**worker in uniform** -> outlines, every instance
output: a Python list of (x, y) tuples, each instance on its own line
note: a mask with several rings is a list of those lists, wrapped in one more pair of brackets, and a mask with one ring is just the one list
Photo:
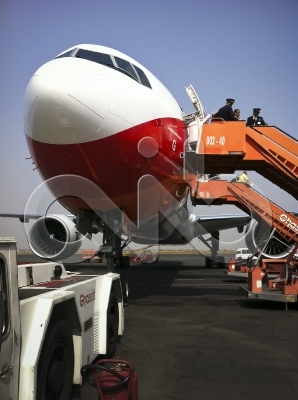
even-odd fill
[(237, 176), (236, 181), (240, 183), (244, 183), (249, 186), (251, 187), (252, 185), (251, 181), (249, 180), (247, 175), (247, 171), (244, 171), (241, 175)]
[(240, 119), (240, 109), (236, 108), (234, 111), (234, 115), (239, 121)]
[(294, 262), (292, 261), (290, 261), (287, 266), (288, 270), (288, 276), (287, 285), (293, 285), (292, 282), (293, 275), (293, 271), (296, 271), (296, 266)]
[(234, 115), (232, 107), (233, 103), (234, 105), (235, 100), (231, 98), (227, 98), (226, 101), (226, 105), (220, 108), (217, 112), (212, 114), (212, 117), (225, 119), (223, 120), (227, 121), (236, 121), (239, 119)]
[(247, 118), (247, 123), (245, 123), (249, 126), (256, 126), (267, 125), (269, 124), (265, 123), (264, 119), (260, 116), (259, 115), (261, 108), (253, 108), (253, 115)]

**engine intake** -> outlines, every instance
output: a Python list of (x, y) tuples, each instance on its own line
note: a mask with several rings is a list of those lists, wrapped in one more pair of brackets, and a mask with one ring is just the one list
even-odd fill
[(62, 261), (76, 253), (79, 249), (81, 245), (83, 236), (77, 230), (74, 222), (69, 217), (62, 215), (48, 215), (37, 220), (31, 228), (28, 239), (31, 250), (39, 257), (49, 259), (56, 261)]
[(295, 243), (289, 243), (285, 241), (286, 240), (275, 231), (268, 242), (270, 236), (272, 231), (272, 227), (262, 221), (258, 221), (254, 220), (252, 223), (247, 226), (246, 231), (245, 239), (246, 245), (254, 256), (258, 250), (256, 249), (262, 249), (262, 255), (267, 258), (271, 258), (275, 259), (286, 258), (294, 248)]

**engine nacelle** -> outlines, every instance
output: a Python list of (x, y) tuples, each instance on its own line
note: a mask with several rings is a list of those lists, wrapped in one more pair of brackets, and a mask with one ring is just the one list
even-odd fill
[(79, 249), (81, 245), (83, 236), (76, 228), (75, 223), (68, 217), (64, 215), (48, 215), (37, 220), (33, 225), (29, 233), (28, 239), (31, 250), (39, 257), (49, 259), (56, 261), (62, 261), (76, 253)]
[(245, 239), (246, 245), (254, 256), (258, 248), (262, 251), (262, 255), (267, 258), (271, 258), (275, 259), (286, 258), (293, 249), (295, 244), (286, 242), (277, 232), (274, 232), (269, 241), (268, 240), (270, 236), (272, 231), (272, 227), (262, 221), (254, 221), (246, 227), (246, 232)]

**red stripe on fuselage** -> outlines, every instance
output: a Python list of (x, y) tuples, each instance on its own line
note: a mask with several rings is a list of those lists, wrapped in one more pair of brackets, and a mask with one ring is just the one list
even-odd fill
[[(167, 189), (176, 197), (176, 192), (181, 193), (186, 186), (181, 173), (183, 165), (183, 159), (180, 154), (184, 152), (184, 145), (187, 133), (185, 125), (183, 121), (170, 118), (165, 118), (148, 122), (99, 140), (76, 144), (65, 144), (61, 145), (42, 143), (30, 138), (26, 135), (29, 148), (34, 161), (44, 180), (57, 176), (69, 174), (81, 176), (88, 179), (97, 185), (118, 207), (126, 209), (136, 196), (138, 180), (144, 175), (148, 174), (152, 175), (161, 183), (166, 183)], [(154, 138), (159, 145), (159, 152), (153, 159), (146, 159), (138, 151), (138, 144), (141, 139), (148, 136)], [(67, 208), (75, 212), (74, 207), (68, 204)]]

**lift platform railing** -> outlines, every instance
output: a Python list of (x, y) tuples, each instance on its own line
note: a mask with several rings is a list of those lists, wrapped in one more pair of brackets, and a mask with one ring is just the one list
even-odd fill
[(254, 127), (246, 126), (244, 121), (234, 121), (228, 122), (221, 119), (213, 119), (210, 124), (203, 125), (200, 141), (197, 142), (196, 151), (192, 152), (187, 152), (185, 166), (187, 170), (193, 173), (216, 174), (233, 173), (237, 170), (251, 170), (255, 171), (277, 185), (297, 199), (298, 199), (298, 144), (297, 140), (274, 126), (266, 126)]
[(247, 213), (251, 212), (254, 218), (261, 219), (271, 226), (288, 242), (298, 242), (298, 217), (292, 213), (289, 213), (261, 194), (257, 192), (247, 185), (243, 183), (232, 183), (227, 181), (219, 180), (198, 183), (194, 177), (191, 183), (191, 195), (194, 205), (201, 205), (205, 204), (212, 205), (233, 204)]
[[(267, 126), (261, 127), (246, 127), (245, 131), (246, 137), (246, 154), (242, 161), (239, 169), (246, 169), (255, 170), (263, 176), (279, 186), (298, 200), (298, 141), (275, 127)], [(258, 163), (263, 160), (263, 165)]]

